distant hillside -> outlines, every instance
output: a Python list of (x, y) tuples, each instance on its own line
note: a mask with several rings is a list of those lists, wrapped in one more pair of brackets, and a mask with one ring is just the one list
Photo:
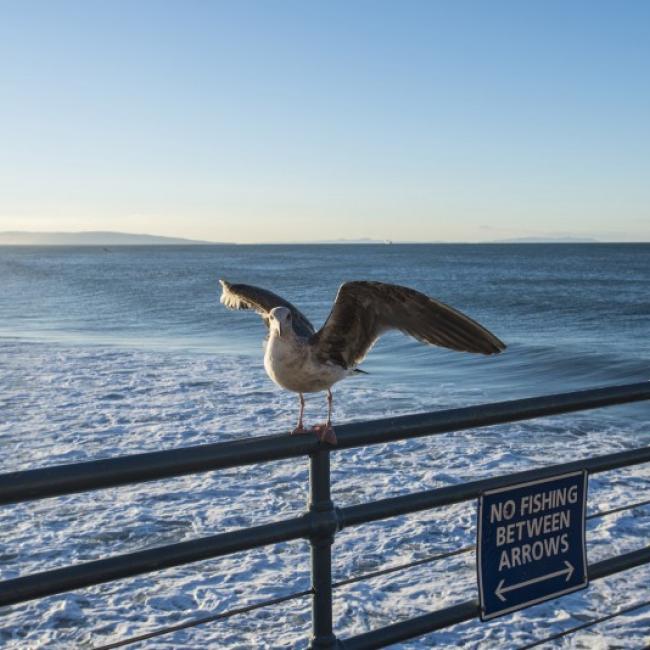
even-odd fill
[(319, 240), (311, 241), (311, 240), (295, 242), (293, 243), (302, 244), (336, 245), (341, 244), (389, 244), (393, 243), (392, 241), (367, 238), (351, 239), (338, 238), (340, 239), (328, 240)]
[(0, 233), (0, 245), (50, 245), (81, 246), (85, 245), (94, 246), (141, 245), (203, 245), (217, 243), (204, 241), (142, 234), (134, 234), (104, 231), (66, 232), (42, 232), (6, 231)]
[(598, 243), (597, 239), (585, 237), (550, 237), (538, 236), (536, 237), (525, 237), (499, 240), (492, 243)]

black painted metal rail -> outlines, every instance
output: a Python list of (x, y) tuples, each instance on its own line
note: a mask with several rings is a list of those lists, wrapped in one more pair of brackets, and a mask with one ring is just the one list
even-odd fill
[[(469, 601), (342, 641), (335, 638), (332, 609), (331, 546), (336, 532), (342, 528), (473, 499), (485, 490), (583, 469), (595, 473), (650, 461), (650, 446), (466, 483), (337, 509), (330, 498), (329, 453), (356, 447), (530, 419), (650, 399), (650, 381), (575, 392), (337, 426), (338, 447), (327, 446), (308, 436), (278, 435), (93, 461), (0, 475), (0, 505), (22, 502), (87, 491), (308, 455), (310, 459), (310, 497), (308, 510), (299, 517), (58, 569), (0, 582), (0, 607), (45, 596), (294, 539), (307, 538), (311, 544), (313, 648), (370, 648), (381, 647), (477, 617), (477, 602)], [(650, 547), (589, 566), (591, 580), (650, 562)]]

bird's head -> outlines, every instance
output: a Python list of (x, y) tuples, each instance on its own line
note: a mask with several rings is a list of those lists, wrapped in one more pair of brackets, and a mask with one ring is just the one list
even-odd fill
[(285, 307), (275, 307), (269, 313), (271, 331), (275, 331), (280, 338), (286, 338), (292, 330), (292, 318), (291, 311)]

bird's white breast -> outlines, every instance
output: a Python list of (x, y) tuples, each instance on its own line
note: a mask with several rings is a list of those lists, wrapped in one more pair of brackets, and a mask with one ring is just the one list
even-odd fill
[(273, 332), (267, 342), (264, 361), (264, 365), (267, 373), (274, 382), (281, 387), (296, 392), (317, 392), (327, 390), (335, 383), (348, 375), (349, 371), (335, 364), (329, 363), (323, 364), (316, 359), (308, 343), (295, 337), (280, 338)]

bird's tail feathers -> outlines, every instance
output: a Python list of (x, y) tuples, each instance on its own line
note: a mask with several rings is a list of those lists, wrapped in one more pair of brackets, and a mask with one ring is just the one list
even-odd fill
[(352, 372), (354, 374), (361, 374), (368, 375), (371, 374), (367, 372), (358, 368), (354, 368)]

